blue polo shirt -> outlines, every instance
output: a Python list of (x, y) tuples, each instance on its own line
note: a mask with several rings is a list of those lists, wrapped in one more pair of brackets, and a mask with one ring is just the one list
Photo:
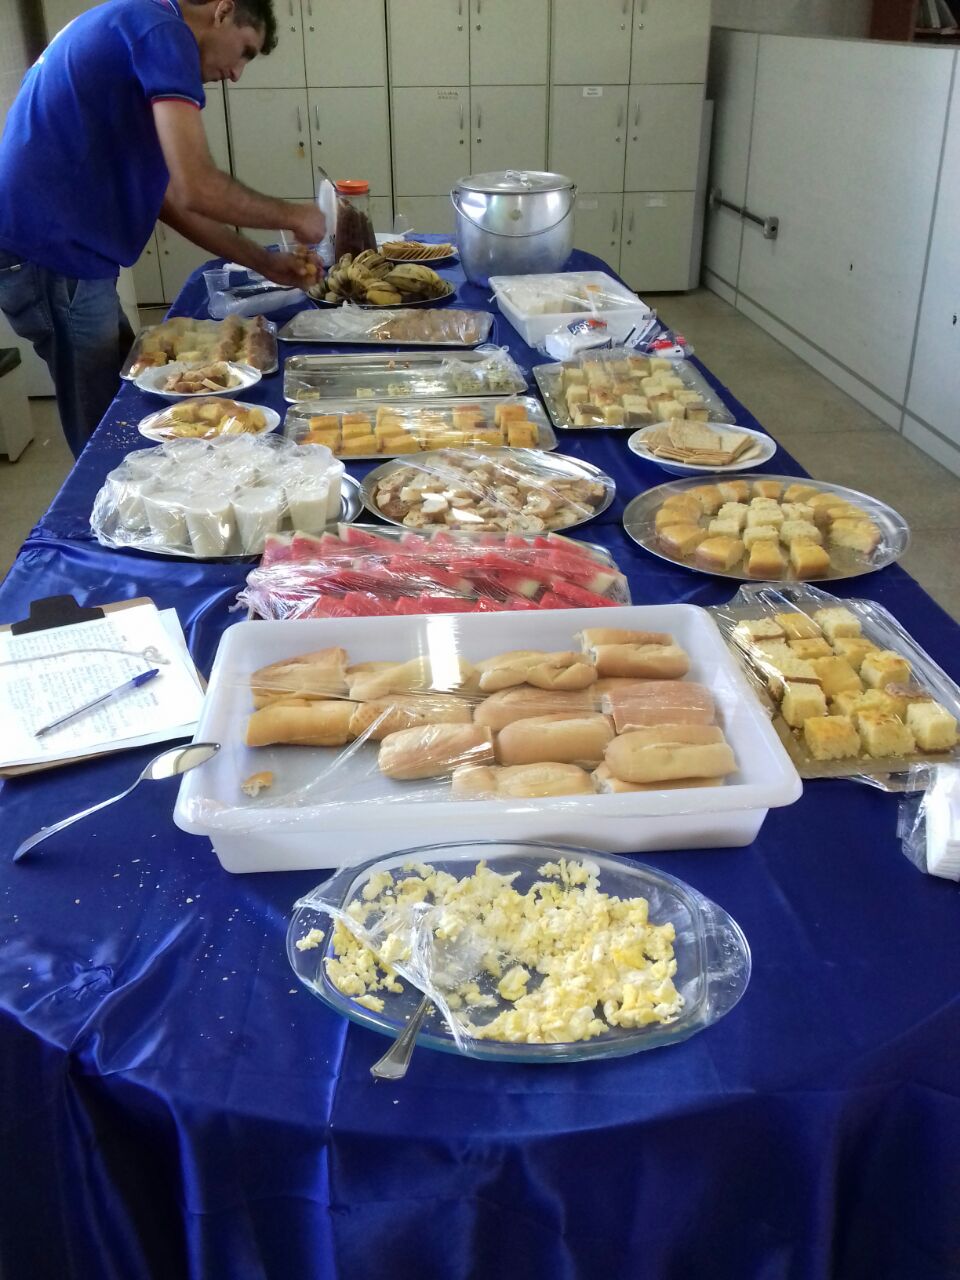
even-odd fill
[(179, 98), (201, 109), (205, 103), (198, 46), (175, 0), (108, 0), (63, 27), (27, 74), (8, 116), (0, 142), (0, 247), (60, 274), (78, 278), (108, 278), (138, 259), (152, 232), (170, 179), (151, 114), (154, 101)]

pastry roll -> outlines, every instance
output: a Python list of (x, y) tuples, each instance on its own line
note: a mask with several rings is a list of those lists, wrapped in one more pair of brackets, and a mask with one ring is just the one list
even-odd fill
[(594, 794), (590, 774), (575, 765), (556, 762), (500, 767), (463, 765), (454, 771), (452, 787), (454, 797), (458, 799), (486, 798), (531, 799)]
[(457, 766), (465, 764), (486, 764), (494, 762), (493, 734), (490, 729), (478, 725), (435, 724), (398, 731), (386, 736), (379, 747), (378, 765), (383, 774), (397, 780), (413, 780), (444, 776), (452, 773)]
[(591, 689), (566, 692), (536, 689), (526, 686), (496, 692), (474, 708), (474, 723), (499, 731), (515, 721), (543, 715), (560, 714), (577, 717), (591, 713), (595, 710)]
[(345, 676), (347, 657), (346, 650), (339, 648), (327, 648), (266, 666), (255, 671), (250, 678), (255, 707), (264, 706), (279, 698), (328, 698), (343, 695), (348, 690)]
[(626, 644), (641, 645), (647, 644), (662, 645), (670, 645), (673, 641), (671, 636), (667, 633), (638, 631), (612, 628), (596, 628), (584, 630), (573, 637), (585, 654), (597, 646)]
[(637, 783), (625, 782), (614, 776), (606, 764), (602, 764), (593, 771), (592, 776), (597, 791), (603, 794), (614, 794), (676, 789), (709, 787), (723, 784), (723, 778), (697, 778), (677, 779), (657, 782)]
[(255, 711), (248, 720), (245, 740), (247, 747), (259, 747), (278, 744), (325, 747), (344, 746), (351, 738), (350, 723), (357, 704), (346, 700), (328, 701), (311, 701), (303, 699), (275, 703)]
[(682, 677), (689, 671), (689, 660), (684, 650), (670, 640), (668, 643), (628, 643), (600, 644), (592, 646), (589, 652), (594, 659), (599, 677), (627, 677), (647, 679), (673, 679)]
[(398, 694), (357, 704), (350, 722), (351, 737), (358, 737), (365, 733), (370, 741), (381, 741), (390, 734), (409, 728), (432, 724), (470, 724), (472, 720), (472, 703), (447, 695), (433, 696), (427, 694)]
[(509, 766), (541, 763), (545, 761), (561, 763), (595, 765), (602, 760), (605, 748), (614, 736), (612, 725), (607, 717), (596, 713), (573, 718), (561, 713), (518, 720), (505, 727), (497, 736), (496, 751), (498, 764)]
[(419, 690), (451, 691), (477, 688), (478, 677), (473, 666), (464, 660), (451, 655), (450, 661), (432, 661), (429, 656), (424, 655), (404, 663), (391, 664), (378, 670), (354, 671), (345, 675), (351, 698), (357, 701), (369, 701), (392, 693)]
[(581, 654), (566, 652), (515, 651), (482, 661), (476, 665), (480, 673), (479, 684), (481, 692), (490, 693), (525, 684), (548, 690), (581, 690), (597, 680), (596, 668)]
[(615, 778), (628, 783), (652, 783), (691, 778), (717, 778), (733, 772), (738, 767), (732, 750), (725, 741), (694, 742), (682, 740), (679, 729), (711, 728), (707, 726), (663, 726), (658, 740), (653, 740), (645, 733), (628, 732), (614, 739), (606, 748), (604, 761)]
[(715, 717), (715, 707), (711, 693), (706, 687), (693, 682), (650, 681), (638, 689), (605, 695), (602, 700), (602, 710), (613, 717), (616, 732), (621, 733), (647, 726), (658, 726), (674, 724), (713, 724)]

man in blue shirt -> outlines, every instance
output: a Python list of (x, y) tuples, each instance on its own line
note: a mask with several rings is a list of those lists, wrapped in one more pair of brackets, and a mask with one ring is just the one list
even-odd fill
[(77, 18), (57, 34), (25, 78), (0, 138), (0, 305), (17, 334), (31, 341), (53, 374), (64, 435), (77, 456), (117, 391), (119, 367), (133, 338), (115, 293), (119, 267), (133, 264), (144, 249), (158, 217), (201, 247), (260, 271), (281, 283), (299, 283), (305, 264), (293, 255), (270, 253), (224, 224), (290, 230), (301, 243), (316, 243), (324, 236), (324, 217), (314, 205), (298, 205), (259, 194), (217, 169), (210, 155), (200, 113), (204, 83), (239, 79), (246, 64), (259, 53), (269, 53), (277, 41), (271, 0), (109, 0)]

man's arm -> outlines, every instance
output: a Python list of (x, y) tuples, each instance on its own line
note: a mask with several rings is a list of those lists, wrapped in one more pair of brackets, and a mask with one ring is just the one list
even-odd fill
[(216, 168), (210, 155), (200, 112), (189, 103), (169, 100), (154, 102), (152, 109), (159, 139), (170, 177), (168, 199), (180, 214), (193, 215), (219, 222), (232, 222), (242, 226), (291, 230), (303, 244), (317, 243), (324, 237), (324, 216), (315, 205), (300, 205), (266, 196), (250, 189)]
[(248, 267), (279, 284), (307, 287), (305, 260), (289, 253), (271, 252), (233, 229), (206, 217), (178, 208), (168, 195), (164, 201), (160, 215), (161, 221), (191, 241), (212, 254)]

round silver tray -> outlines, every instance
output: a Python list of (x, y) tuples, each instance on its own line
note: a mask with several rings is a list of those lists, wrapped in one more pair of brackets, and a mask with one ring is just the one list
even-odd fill
[[(449, 292), (439, 297), (409, 301), (402, 301), (398, 303), (382, 304), (355, 303), (353, 304), (365, 310), (394, 310), (404, 308), (446, 305), (456, 297), (456, 287), (451, 284)], [(328, 302), (308, 292), (309, 299), (317, 306), (323, 308), (337, 308), (343, 305), (345, 299), (335, 303)]]
[[(202, 559), (189, 550), (174, 550), (152, 547), (145, 537), (137, 540), (127, 532), (122, 539), (115, 536), (108, 530), (101, 530), (97, 538), (103, 544), (122, 549), (130, 549), (171, 558), (195, 560)], [(357, 520), (363, 508), (359, 480), (345, 472), (341, 481), (341, 507), (338, 519), (340, 523), (352, 523)], [(237, 554), (202, 558), (213, 561), (247, 561), (259, 559), (258, 553)]]
[[(400, 468), (414, 466), (424, 469), (443, 466), (448, 460), (463, 466), (473, 457), (477, 462), (502, 460), (506, 464), (524, 467), (548, 481), (551, 476), (560, 479), (588, 479), (602, 482), (605, 491), (603, 499), (589, 516), (551, 532), (562, 533), (595, 518), (609, 507), (616, 493), (616, 482), (600, 469), (584, 461), (542, 451), (493, 447), (488, 449), (433, 451), (401, 455), (370, 471), (361, 482), (361, 500), (368, 511), (391, 524), (403, 526), (403, 522), (387, 516), (374, 502), (375, 489), (381, 480)], [(488, 531), (482, 525), (450, 525), (451, 530), (475, 529), (479, 532)]]
[[(810, 484), (820, 492), (832, 493), (856, 503), (866, 511), (881, 529), (881, 542), (869, 557), (853, 550), (838, 548), (830, 549), (832, 563), (831, 571), (816, 578), (816, 582), (846, 579), (875, 571), (899, 560), (909, 547), (910, 529), (902, 516), (891, 507), (870, 496), (846, 487), (803, 477), (759, 473), (739, 474), (729, 476), (730, 482), (779, 481), (785, 486), (801, 483)], [(695, 572), (742, 581), (755, 581), (740, 564), (729, 570), (708, 569), (696, 563), (693, 559), (674, 556), (662, 550), (656, 535), (655, 522), (656, 512), (668, 496), (713, 483), (726, 481), (726, 476), (705, 477), (701, 475), (672, 481), (645, 491), (631, 500), (624, 511), (623, 522), (626, 533), (643, 549), (664, 560)], [(797, 576), (790, 570), (781, 578), (772, 581), (798, 581)]]

